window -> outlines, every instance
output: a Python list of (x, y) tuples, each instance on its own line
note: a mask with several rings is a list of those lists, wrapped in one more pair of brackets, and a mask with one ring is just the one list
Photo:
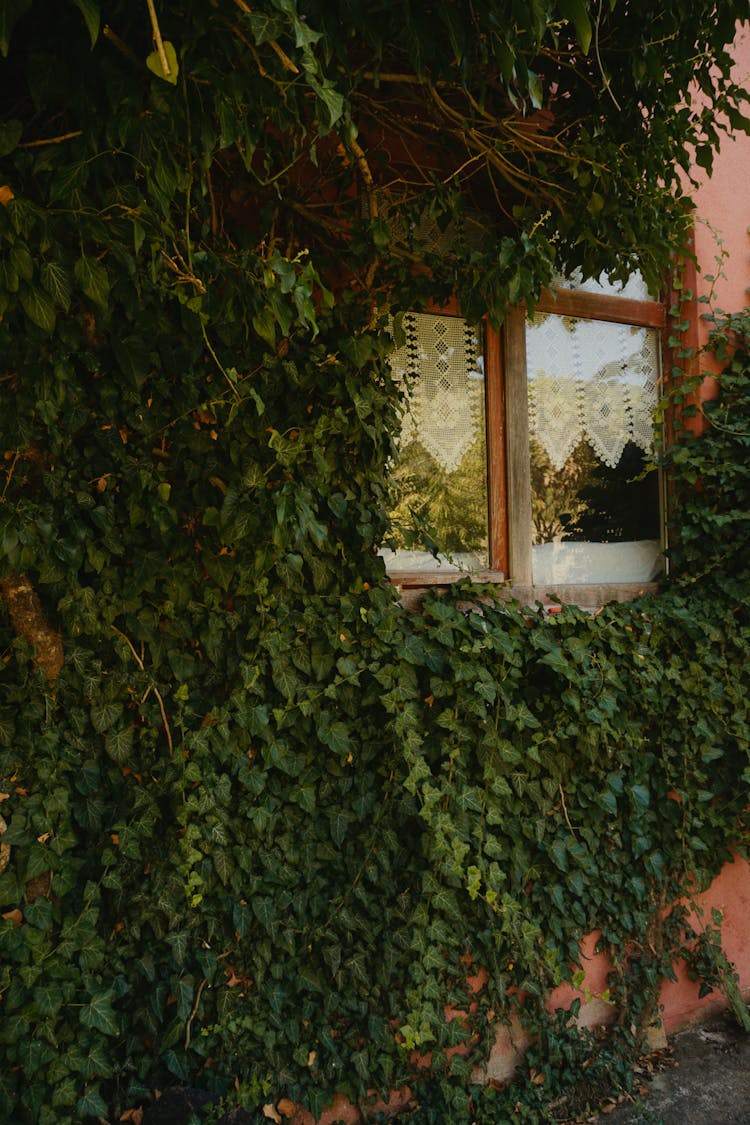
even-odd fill
[(405, 525), (422, 521), (433, 527), (448, 555), (436, 560), (429, 551), (400, 548), (393, 561), (399, 570), (421, 573), (488, 569), (487, 534), (488, 512), (485, 360), (481, 327), (473, 327), (458, 315), (407, 312), (402, 319), (404, 342), (391, 356), (391, 369), (408, 390), (408, 402), (402, 426), (399, 457), (392, 469), (399, 499), (393, 514), (395, 521)]
[(471, 326), (455, 312), (407, 313), (403, 319), (405, 341), (392, 355), (393, 374), (405, 381), (410, 394), (394, 476), (399, 496), (394, 519), (408, 525), (414, 515), (435, 528), (445, 555), (409, 550), (406, 541), (394, 552), (385, 552), (387, 568), (401, 585), (424, 585), (452, 580), (467, 572), (580, 601), (585, 589), (611, 587), (602, 596), (625, 596), (658, 578), (662, 570), (663, 506), (658, 472), (646, 472), (653, 444), (652, 414), (659, 398), (661, 339), (665, 307), (650, 298), (637, 274), (624, 286), (610, 285), (605, 278), (578, 284), (561, 281), (544, 294), (531, 320), (521, 308), (508, 317), (500, 336), (487, 325)]

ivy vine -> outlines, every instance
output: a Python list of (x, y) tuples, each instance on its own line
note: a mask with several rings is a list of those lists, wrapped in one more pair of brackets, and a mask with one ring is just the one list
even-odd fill
[[(696, 971), (730, 981), (713, 929), (694, 951), (679, 899), (702, 888), (748, 839), (747, 540), (748, 314), (722, 321), (715, 337), (727, 367), (708, 436), (680, 442), (669, 457), (681, 493), (672, 586), (657, 597), (587, 615), (570, 608), (551, 619), (464, 585), (407, 613), (386, 581), (377, 550), (387, 536), (388, 471), (401, 405), (389, 374), (386, 314), (457, 290), (468, 316), (534, 297), (556, 267), (663, 273), (687, 226), (674, 166), (692, 142), (708, 167), (722, 121), (743, 128), (746, 93), (733, 83), (726, 47), (743, 6), (702, 4), (657, 18), (645, 4), (411, 5), (225, 0), (199, 5), (6, 0), (0, 7), (0, 274), (2, 697), (0, 704), (0, 1109), (8, 1119), (42, 1125), (130, 1116), (168, 1084), (186, 1083), (239, 1101), (259, 1117), (283, 1096), (319, 1112), (339, 1090), (365, 1108), (373, 1093), (409, 1087), (414, 1122), (544, 1120), (556, 1098), (573, 1114), (612, 1072), (627, 1080), (626, 1060), (654, 1015), (658, 985), (682, 949)], [(556, 984), (580, 979), (580, 937), (595, 930), (614, 963), (610, 996), (619, 1016), (605, 1045), (545, 1005)], [(499, 1022), (517, 1015), (535, 1038), (518, 1084), (504, 1089), (477, 1080)], [(497, 216), (478, 245), (461, 232), (488, 210)], [(684, 108), (694, 75), (706, 96), (706, 111)]]

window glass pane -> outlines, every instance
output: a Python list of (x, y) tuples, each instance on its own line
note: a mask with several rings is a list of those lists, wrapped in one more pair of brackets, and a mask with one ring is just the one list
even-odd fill
[(655, 299), (649, 292), (645, 282), (638, 271), (629, 276), (626, 282), (612, 281), (603, 272), (598, 279), (589, 278), (584, 279), (578, 270), (567, 276), (556, 275), (550, 284), (550, 289), (573, 289), (595, 294), (611, 296), (618, 296), (630, 299), (647, 301)]
[(659, 394), (659, 337), (655, 331), (639, 327), (539, 313), (527, 327), (527, 363), (532, 490), (532, 571), (534, 584), (552, 584), (650, 581), (662, 571), (659, 484), (656, 470), (644, 475), (653, 447), (652, 416)]
[(406, 387), (408, 399), (404, 414), (397, 461), (391, 469), (396, 501), (391, 513), (397, 526), (410, 529), (423, 524), (432, 528), (444, 553), (437, 561), (429, 551), (411, 550), (403, 534), (397, 551), (383, 551), (388, 568), (396, 570), (479, 569), (487, 567), (487, 501), (484, 366), (478, 330), (459, 317), (408, 312), (403, 317), (404, 344), (393, 352), (390, 362), (394, 377)]

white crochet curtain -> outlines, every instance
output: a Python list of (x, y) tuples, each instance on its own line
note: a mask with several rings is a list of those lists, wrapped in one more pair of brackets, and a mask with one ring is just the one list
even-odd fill
[(402, 445), (416, 438), (447, 472), (455, 470), (478, 437), (484, 433), (484, 386), (483, 357), (479, 356), (476, 330), (460, 317), (406, 312), (403, 317), (404, 344), (390, 355), (390, 365), (394, 376), (403, 380), (409, 388), (409, 404), (403, 420), (401, 435)]
[(561, 470), (580, 441), (586, 438), (601, 460), (611, 468), (617, 465), (629, 440), (648, 453), (653, 445), (653, 413), (658, 401), (659, 371), (658, 333), (650, 329), (550, 314), (537, 314), (527, 328), (526, 337), (530, 430), (543, 446), (555, 468)]

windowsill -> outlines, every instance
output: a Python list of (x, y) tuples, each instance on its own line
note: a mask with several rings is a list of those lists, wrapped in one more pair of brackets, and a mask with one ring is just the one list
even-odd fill
[(561, 605), (571, 605), (589, 611), (594, 611), (609, 603), (633, 601), (639, 597), (659, 593), (662, 584), (658, 581), (634, 583), (611, 583), (522, 586), (506, 583), (503, 572), (486, 570), (479, 572), (421, 572), (389, 571), (388, 576), (395, 587), (403, 593), (403, 603), (408, 608), (416, 608), (422, 595), (431, 589), (446, 587), (466, 577), (477, 583), (497, 584), (502, 587), (497, 593), (501, 601), (515, 600), (523, 606), (535, 607), (539, 603), (546, 608)]
[(538, 602), (545, 606), (559, 604), (576, 606), (583, 609), (596, 610), (609, 603), (632, 601), (641, 596), (658, 593), (661, 588), (660, 581), (650, 581), (637, 583), (613, 583), (522, 586), (508, 586), (505, 592), (507, 597), (519, 601), (522, 605), (533, 606)]
[(500, 571), (485, 570), (481, 571), (467, 571), (434, 569), (436, 570), (412, 571), (387, 570), (387, 576), (398, 589), (419, 587), (430, 588), (436, 586), (447, 586), (467, 578), (476, 583), (489, 583), (504, 584), (506, 580), (504, 573)]

